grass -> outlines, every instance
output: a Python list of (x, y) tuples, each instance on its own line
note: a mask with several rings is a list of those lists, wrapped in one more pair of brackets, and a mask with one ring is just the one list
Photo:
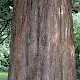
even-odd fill
[(0, 72), (0, 78), (7, 78), (8, 76), (8, 72)]

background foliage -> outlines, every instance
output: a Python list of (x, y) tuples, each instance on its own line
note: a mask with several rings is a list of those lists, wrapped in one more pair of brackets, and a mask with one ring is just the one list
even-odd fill
[(10, 36), (11, 26), (12, 12), (12, 0), (0, 0), (0, 71), (8, 71), (9, 59), (9, 52), (10, 54), (9, 47)]
[(76, 69), (79, 70), (80, 70), (80, 13), (76, 13), (78, 14), (73, 14), (74, 26), (74, 35), (75, 47), (76, 59)]
[(76, 72), (77, 70), (76, 74), (77, 72), (77, 78), (80, 80), (80, 11), (79, 13), (75, 14), (77, 13), (73, 13), (73, 17), (74, 25), (74, 37), (75, 45), (75, 49), (76, 61)]

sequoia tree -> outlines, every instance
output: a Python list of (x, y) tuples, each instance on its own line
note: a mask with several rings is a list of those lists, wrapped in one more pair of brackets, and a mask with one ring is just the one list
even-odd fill
[(73, 34), (73, 30), (72, 11), (72, 7), (71, 0), (14, 0), (13, 7), (12, 27), (11, 38), (10, 57), (9, 75), (8, 80), (76, 80), (75, 63), (74, 45)]

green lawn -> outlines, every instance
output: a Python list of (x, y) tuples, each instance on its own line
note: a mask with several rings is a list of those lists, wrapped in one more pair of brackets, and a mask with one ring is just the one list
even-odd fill
[(6, 72), (0, 72), (0, 78), (7, 78), (8, 77), (8, 73)]

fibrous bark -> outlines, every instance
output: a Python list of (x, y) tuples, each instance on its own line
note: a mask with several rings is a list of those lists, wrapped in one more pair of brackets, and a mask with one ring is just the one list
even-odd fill
[(71, 0), (14, 0), (13, 13), (12, 27), (11, 38), (11, 42), (10, 59), (9, 78), (9, 80), (75, 80), (75, 60), (74, 49), (73, 34), (73, 30), (71, 10), (72, 10), (71, 5)]

